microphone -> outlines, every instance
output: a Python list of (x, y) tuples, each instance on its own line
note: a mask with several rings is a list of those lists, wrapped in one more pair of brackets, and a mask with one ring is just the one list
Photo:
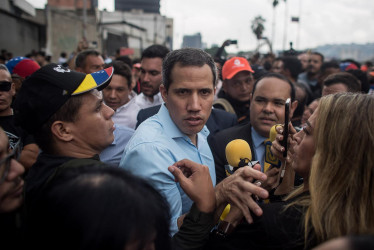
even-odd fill
[(229, 165), (225, 165), (225, 171), (227, 176), (229, 176), (235, 172), (238, 168), (246, 166), (252, 166), (259, 162), (257, 161), (251, 161), (252, 157), (251, 150), (249, 145), (245, 140), (239, 139), (235, 139), (227, 144), (225, 151), (227, 161)]
[(281, 161), (275, 156), (273, 154), (270, 149), (272, 145), (272, 142), (275, 140), (277, 132), (276, 131), (276, 127), (281, 125), (273, 125), (271, 129), (270, 130), (269, 137), (270, 138), (265, 141), (265, 161), (264, 172), (266, 172), (268, 168), (273, 167), (279, 168), (281, 165)]
[[(226, 158), (229, 165), (225, 165), (225, 171), (227, 176), (228, 176), (232, 175), (235, 171), (241, 167), (247, 166), (251, 166), (251, 167), (260, 162), (258, 161), (251, 161), (252, 157), (252, 155), (251, 150), (249, 145), (245, 140), (241, 139), (235, 139), (230, 142), (226, 145), (225, 152)], [(220, 217), (220, 221), (224, 221), (224, 220), (226, 216), (229, 212), (231, 207), (229, 203), (225, 208)]]

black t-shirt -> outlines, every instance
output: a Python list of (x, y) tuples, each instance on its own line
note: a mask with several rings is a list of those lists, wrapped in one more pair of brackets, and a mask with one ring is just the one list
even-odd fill
[(10, 148), (13, 149), (16, 144), (20, 139), (21, 141), (23, 146), (30, 144), (35, 143), (35, 141), (32, 135), (28, 134), (25, 130), (20, 127), (15, 125), (14, 118), (13, 114), (9, 116), (0, 116), (0, 126), (2, 127), (9, 139)]
[[(238, 123), (242, 124), (250, 121), (250, 115), (249, 111), (250, 101), (246, 101), (246, 102), (239, 101), (233, 98), (232, 98), (228, 95), (221, 89), (219, 93), (218, 94), (218, 98), (222, 98), (227, 100), (231, 105), (235, 111), (236, 114), (238, 119)], [(214, 104), (213, 106), (216, 108), (221, 109), (225, 109), (219, 104)]]
[(286, 209), (287, 204), (309, 194), (309, 192), (304, 192), (291, 200), (284, 202), (277, 202), (260, 205), (263, 210), (263, 215), (259, 217), (252, 215), (254, 222), (251, 224), (244, 222), (238, 225), (230, 235), (225, 239), (217, 236), (213, 233), (212, 233), (207, 246), (206, 249), (228, 250), (234, 250), (261, 249), (272, 250), (276, 249), (280, 250), (284, 249), (291, 250), (304, 250), (304, 228), (303, 219), (306, 209), (299, 205), (293, 205)]

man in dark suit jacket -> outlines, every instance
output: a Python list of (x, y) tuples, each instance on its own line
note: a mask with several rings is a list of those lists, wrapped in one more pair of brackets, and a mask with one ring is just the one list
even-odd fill
[(228, 164), (225, 153), (225, 149), (227, 144), (231, 141), (235, 139), (241, 139), (245, 140), (249, 144), (251, 151), (252, 156), (252, 160), (257, 160), (256, 153), (255, 155), (252, 139), (251, 133), (248, 131), (251, 131), (251, 123), (246, 123), (244, 124), (239, 124), (235, 126), (221, 131), (216, 134), (208, 139), (208, 143), (211, 149), (214, 158), (216, 173), (216, 182), (218, 183), (223, 180), (226, 176), (225, 170), (224, 166)]
[[(213, 108), (211, 114), (208, 119), (206, 123), (206, 125), (210, 132), (208, 139), (213, 135), (219, 131), (228, 128), (235, 126), (237, 123), (237, 118), (235, 114), (232, 114), (223, 110)], [(156, 114), (159, 110), (161, 106), (162, 105), (159, 105), (155, 106), (140, 110), (137, 116), (137, 121), (136, 128), (145, 120), (150, 117)]]
[[(228, 163), (226, 159), (225, 150), (227, 144), (231, 141), (237, 139), (243, 139), (250, 145), (252, 156), (252, 160), (259, 160), (261, 165), (261, 169), (264, 173), (264, 164), (265, 146), (263, 142), (268, 138), (271, 127), (276, 124), (283, 124), (285, 115), (285, 103), (287, 98), (291, 98), (290, 110), (289, 114), (291, 119), (298, 102), (294, 101), (295, 97), (295, 93), (294, 86), (282, 75), (275, 73), (268, 73), (255, 83), (251, 96), (250, 109), (250, 123), (239, 125), (233, 127), (219, 132), (210, 138), (208, 140), (215, 162), (216, 176), (217, 184), (226, 177), (225, 167)], [(266, 185), (275, 180), (271, 177), (277, 178), (278, 173), (275, 169), (267, 172), (268, 178)]]

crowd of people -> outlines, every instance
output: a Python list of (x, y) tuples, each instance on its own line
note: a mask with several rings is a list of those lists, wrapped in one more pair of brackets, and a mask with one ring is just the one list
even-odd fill
[[(63, 52), (56, 64), (42, 53), (32, 53), (23, 57), (2, 51), (0, 69), (0, 229), (4, 249), (117, 249), (363, 249), (371, 249), (374, 244), (374, 201), (371, 193), (374, 189), (374, 68), (371, 62), (360, 63), (353, 60), (326, 60), (321, 53), (310, 51), (292, 55), (245, 58), (236, 56), (223, 59), (219, 51), (213, 56), (200, 49), (184, 48), (170, 51), (166, 46), (154, 44), (146, 48), (138, 59), (117, 55), (111, 59), (106, 58), (97, 50), (79, 48), (69, 56)], [(249, 145), (249, 151), (232, 167), (226, 147), (229, 143), (239, 139)], [(284, 108), (289, 102), (289, 112)]]

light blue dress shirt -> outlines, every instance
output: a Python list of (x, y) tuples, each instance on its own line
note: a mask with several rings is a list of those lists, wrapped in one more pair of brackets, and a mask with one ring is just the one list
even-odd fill
[(261, 167), (261, 171), (264, 172), (264, 162), (265, 146), (263, 142), (268, 138), (263, 137), (257, 133), (253, 127), (251, 127), (251, 134), (254, 147), (255, 147), (256, 159), (258, 159), (260, 163)]
[(125, 148), (130, 139), (134, 133), (135, 131), (134, 129), (116, 124), (115, 125), (114, 136), (114, 140), (111, 145), (110, 145), (100, 153), (100, 159), (101, 161), (110, 165), (118, 167)]
[(120, 163), (120, 167), (125, 169), (136, 175), (147, 179), (167, 200), (170, 206), (171, 222), (170, 232), (173, 236), (178, 230), (177, 223), (177, 219), (183, 214), (188, 212), (192, 204), (191, 199), (184, 193), (179, 184), (175, 182), (173, 175), (168, 171), (168, 167), (180, 160), (187, 159), (209, 167), (211, 177), (214, 186), (216, 180), (214, 160), (206, 138), (210, 131), (205, 127), (198, 133), (197, 140), (197, 148), (187, 136), (181, 132), (171, 118), (165, 105), (161, 105), (159, 112), (142, 123), (137, 129), (128, 144), (123, 155)]

